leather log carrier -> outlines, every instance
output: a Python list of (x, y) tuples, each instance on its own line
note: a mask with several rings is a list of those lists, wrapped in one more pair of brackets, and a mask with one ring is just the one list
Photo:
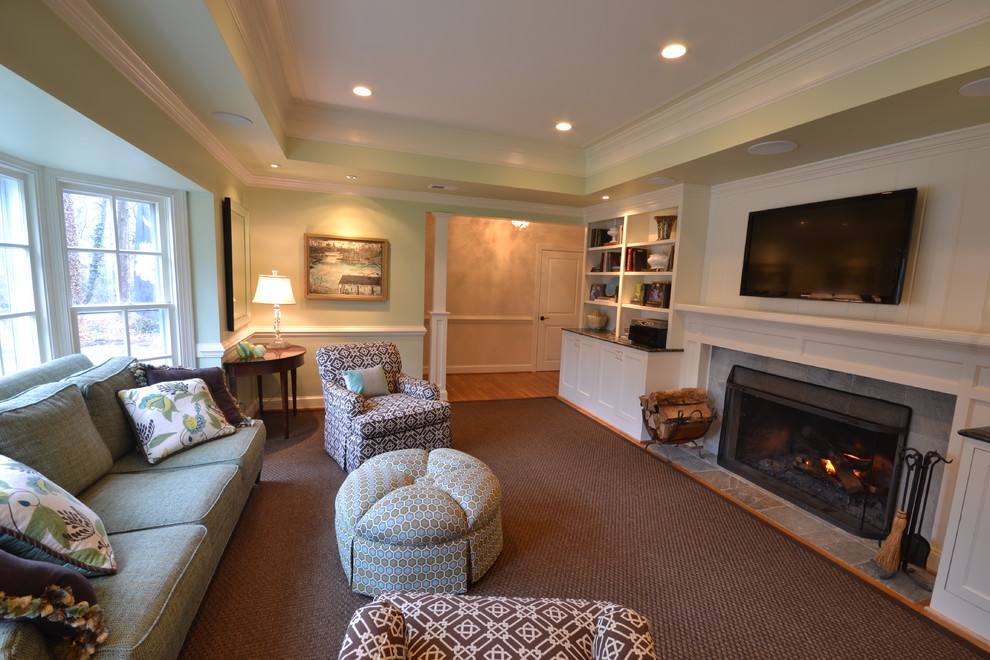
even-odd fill
[(718, 412), (709, 404), (707, 391), (700, 388), (684, 388), (680, 389), (654, 391), (648, 395), (640, 397), (644, 422), (651, 439), (646, 444), (658, 443), (665, 444), (684, 444), (704, 436), (717, 418)]

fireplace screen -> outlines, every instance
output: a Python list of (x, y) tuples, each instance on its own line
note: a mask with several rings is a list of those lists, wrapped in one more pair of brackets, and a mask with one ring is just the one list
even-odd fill
[(911, 409), (905, 406), (757, 371), (736, 365), (727, 383), (724, 419), (718, 459), (719, 464), (858, 535), (870, 538), (881, 538), (887, 531), (894, 509), (899, 472), (898, 457), (908, 434)]

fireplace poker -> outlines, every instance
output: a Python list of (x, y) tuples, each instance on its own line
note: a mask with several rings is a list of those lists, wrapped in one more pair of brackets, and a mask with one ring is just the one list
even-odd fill
[(923, 494), (921, 496), (921, 508), (917, 515), (912, 518), (909, 533), (905, 539), (903, 550), (905, 568), (908, 563), (925, 569), (930, 552), (930, 542), (922, 536), (921, 530), (926, 511), (933, 473), (933, 468), (939, 461), (950, 462), (942, 457), (935, 451), (930, 451), (925, 454), (922, 463)]

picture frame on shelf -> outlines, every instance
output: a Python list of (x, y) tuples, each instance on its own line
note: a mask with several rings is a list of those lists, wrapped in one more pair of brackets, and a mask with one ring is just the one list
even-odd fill
[(388, 300), (389, 252), (389, 241), (382, 238), (362, 238), (326, 235), (304, 234), (304, 255), (306, 272), (305, 285), (305, 297), (319, 299), (382, 301)]
[(598, 283), (594, 283), (590, 285), (589, 298), (590, 301), (595, 301), (601, 297), (603, 292), (603, 288), (602, 284)]
[(646, 294), (644, 304), (647, 306), (663, 308), (664, 309), (669, 308), (670, 298), (670, 283), (662, 282), (655, 282), (644, 284), (644, 289), (649, 286), (649, 290)]

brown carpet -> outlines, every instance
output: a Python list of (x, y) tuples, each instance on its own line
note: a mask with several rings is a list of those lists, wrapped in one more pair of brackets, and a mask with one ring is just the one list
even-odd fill
[[(493, 568), (469, 593), (601, 599), (632, 606), (650, 618), (661, 658), (872, 658), (923, 659), (988, 657), (976, 648), (559, 401), (545, 398), (453, 403), (453, 446), (483, 459), (500, 478), (503, 489), (504, 548)], [(351, 612), (369, 600), (348, 590), (334, 543), (333, 498), (345, 475), (322, 449), (322, 415), (306, 411), (293, 420), (293, 438), (282, 440), (279, 416), (271, 415), (263, 478), (250, 499), (183, 649), (183, 658), (335, 658)]]

